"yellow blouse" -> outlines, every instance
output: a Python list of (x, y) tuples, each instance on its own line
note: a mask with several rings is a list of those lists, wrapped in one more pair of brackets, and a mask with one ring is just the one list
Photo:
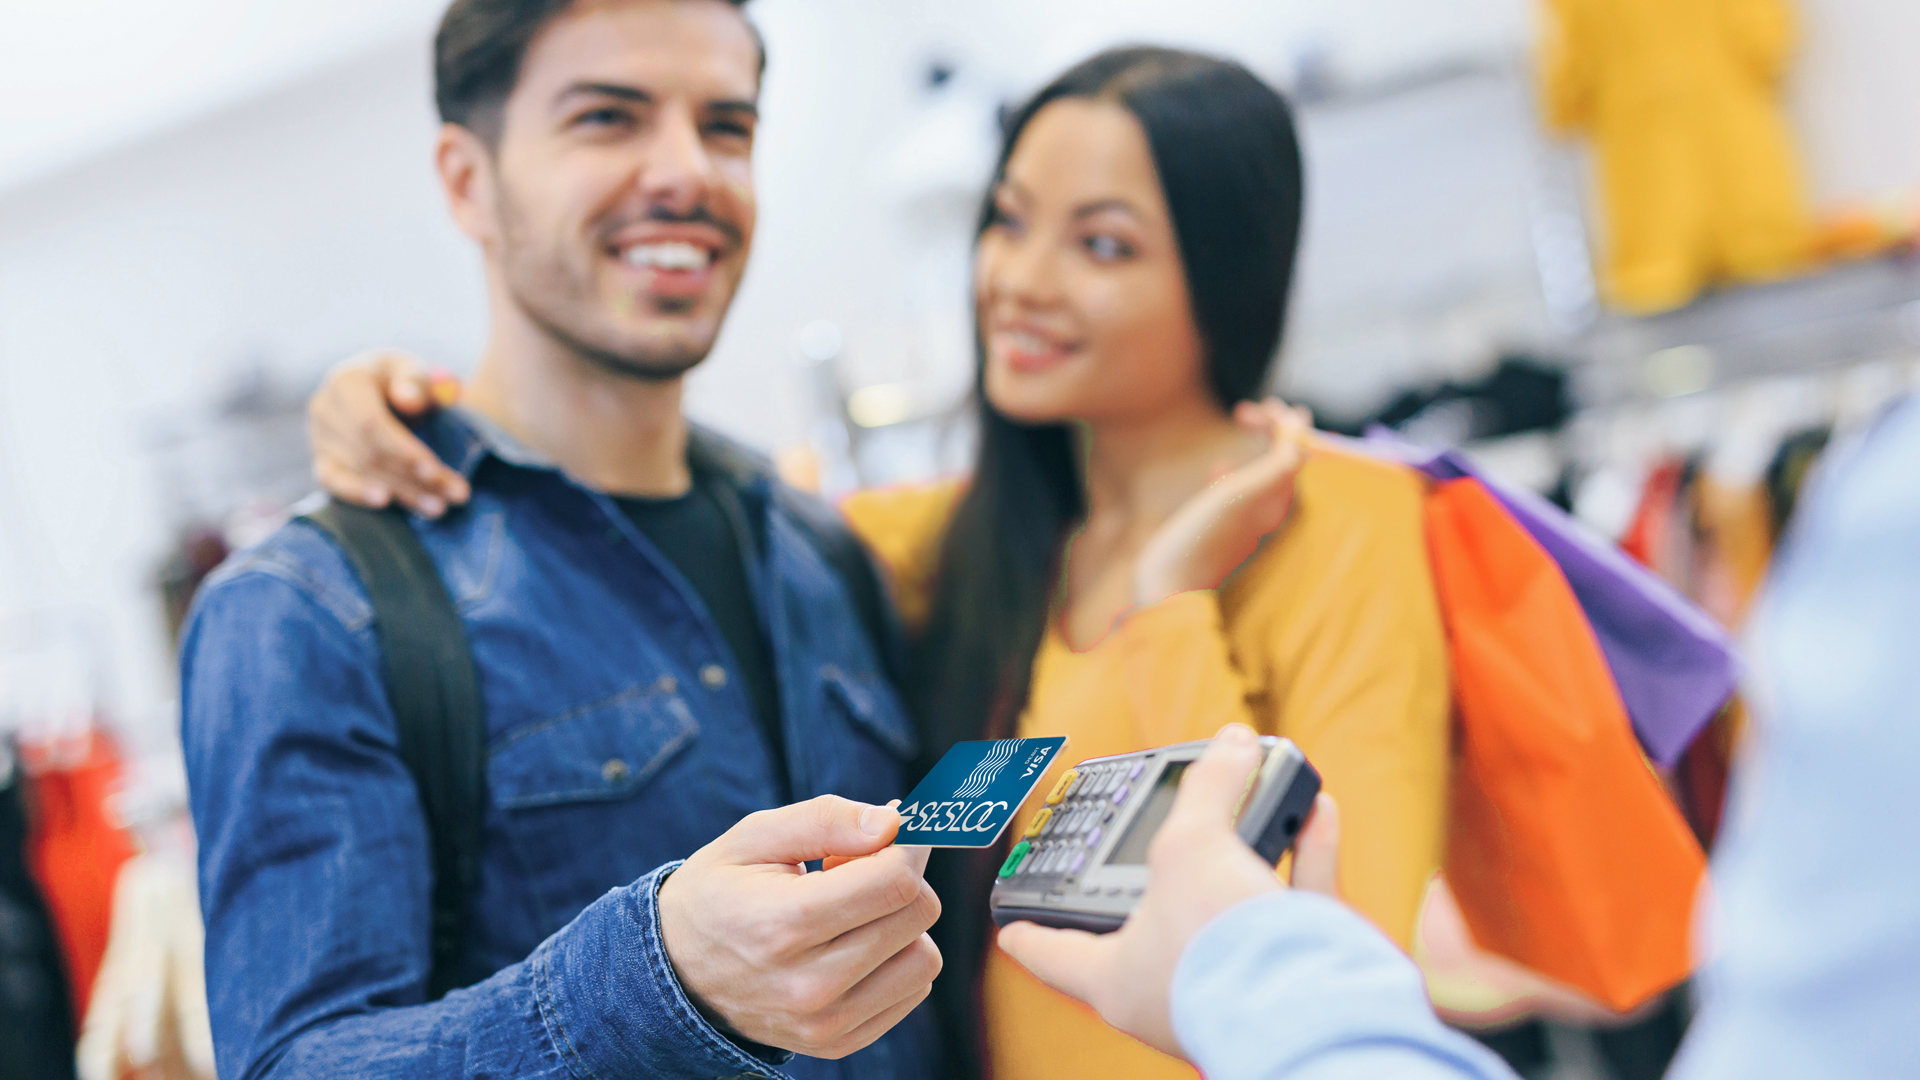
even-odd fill
[[(1021, 736), (1068, 735), (1068, 761), (1208, 737), (1229, 720), (1295, 740), (1315, 765), (1342, 810), (1341, 876), (1345, 899), (1404, 947), (1410, 943), (1424, 889), (1440, 860), (1448, 757), (1449, 686), (1443, 632), (1425, 551), (1420, 480), (1404, 468), (1321, 446), (1302, 470), (1290, 522), (1222, 590), (1185, 593), (1134, 613), (1093, 648), (1076, 652), (1050, 630), (1035, 658), (1030, 703), (1018, 726)], [(987, 1038), (995, 1080), (1055, 1080), (1073, 1076), (1190, 1079), (1194, 1071), (1107, 1027), (1091, 1010), (1045, 987), (996, 949), (984, 970)], [(842, 504), (848, 519), (890, 571), (909, 626), (925, 619), (940, 536), (960, 489), (951, 485), (859, 493)]]

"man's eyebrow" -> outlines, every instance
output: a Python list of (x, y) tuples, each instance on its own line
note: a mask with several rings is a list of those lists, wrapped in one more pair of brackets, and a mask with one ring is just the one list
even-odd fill
[[(571, 98), (579, 96), (594, 96), (607, 97), (643, 105), (656, 103), (657, 99), (654, 94), (641, 88), (625, 84), (582, 81), (569, 85), (555, 99), (556, 105), (562, 104)], [(742, 115), (757, 119), (759, 114), (756, 101), (744, 99), (720, 99), (704, 103), (704, 109), (713, 112)]]
[(656, 99), (654, 95), (640, 88), (624, 84), (583, 81), (570, 84), (555, 97), (555, 103), (559, 104), (574, 96), (603, 96), (643, 104), (652, 104)]
[(1116, 198), (1107, 198), (1083, 205), (1075, 209), (1074, 218), (1078, 220), (1108, 211), (1121, 211), (1138, 218), (1143, 216), (1140, 211), (1124, 199)]

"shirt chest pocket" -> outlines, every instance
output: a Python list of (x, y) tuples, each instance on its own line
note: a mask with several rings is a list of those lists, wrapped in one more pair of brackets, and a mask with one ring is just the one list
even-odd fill
[(514, 810), (587, 800), (621, 799), (639, 790), (698, 735), (698, 725), (668, 678), (649, 686), (632, 688), (528, 725), (510, 735), (491, 755), (488, 777), (493, 801), (503, 809)]
[(489, 798), (500, 812), (508, 840), (549, 917), (562, 923), (607, 889), (630, 882), (662, 862), (686, 853), (677, 849), (687, 844), (668, 801), (657, 797), (660, 777), (697, 739), (700, 727), (669, 678), (643, 687), (633, 687), (511, 731), (492, 751), (488, 768)]
[(822, 736), (831, 731), (836, 751), (822, 764), (828, 779), (822, 790), (864, 801), (880, 803), (903, 795), (902, 780), (905, 767), (918, 752), (917, 738), (894, 692), (876, 679), (860, 679), (833, 665), (824, 665), (819, 671), (823, 713), (829, 723), (823, 726)]

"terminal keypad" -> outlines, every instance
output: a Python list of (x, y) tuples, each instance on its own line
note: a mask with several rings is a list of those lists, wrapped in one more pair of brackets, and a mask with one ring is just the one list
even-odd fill
[(1107, 825), (1132, 794), (1134, 784), (1145, 769), (1146, 761), (1130, 761), (1084, 764), (1062, 776), (1047, 797), (1045, 806), (1031, 817), (1016, 848), (1025, 848), (1017, 859), (1010, 856), (1002, 870), (1002, 877), (1023, 877), (1029, 875), (1064, 874), (1068, 883), (1084, 869), (1092, 853), (1106, 836)]

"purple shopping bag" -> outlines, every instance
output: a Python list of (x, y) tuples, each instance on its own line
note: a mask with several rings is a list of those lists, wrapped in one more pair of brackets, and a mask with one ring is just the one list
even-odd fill
[(1375, 427), (1360, 446), (1413, 467), (1440, 481), (1470, 476), (1485, 486), (1558, 564), (1595, 632), (1643, 749), (1659, 766), (1671, 766), (1732, 694), (1739, 676), (1731, 640), (1720, 626), (1661, 579), (1589, 531), (1556, 506), (1527, 491), (1509, 487), (1483, 475), (1458, 451), (1431, 451), (1411, 445), (1387, 429)]

